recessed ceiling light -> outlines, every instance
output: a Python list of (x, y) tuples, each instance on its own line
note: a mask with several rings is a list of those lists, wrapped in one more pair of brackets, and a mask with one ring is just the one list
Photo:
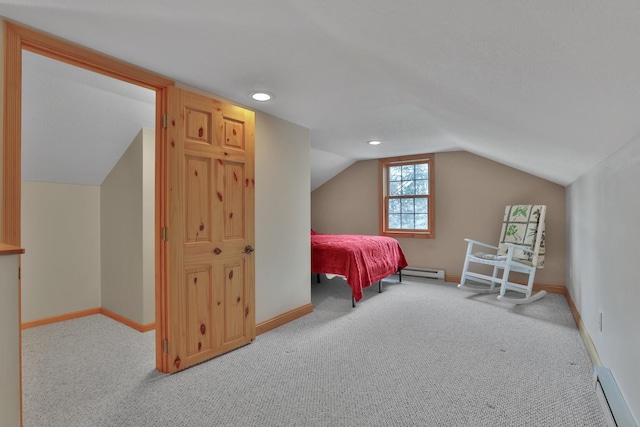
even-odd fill
[(268, 101), (272, 99), (272, 95), (268, 93), (264, 92), (256, 92), (251, 94), (252, 99), (256, 101), (263, 102)]
[(368, 144), (373, 145), (380, 145), (381, 143), (381, 141), (377, 140), (371, 140), (373, 141), (368, 141)]

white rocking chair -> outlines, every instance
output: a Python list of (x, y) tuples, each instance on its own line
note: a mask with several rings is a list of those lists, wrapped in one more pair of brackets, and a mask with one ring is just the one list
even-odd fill
[[(543, 290), (533, 294), (533, 286), (536, 269), (544, 267), (545, 247), (545, 222), (546, 206), (542, 205), (515, 205), (506, 207), (503, 222), (501, 235), (498, 247), (479, 242), (471, 239), (465, 239), (468, 243), (466, 255), (460, 283), (457, 287), (480, 293), (500, 292), (497, 299), (514, 304), (523, 304), (535, 301), (545, 296), (547, 292)], [(492, 275), (469, 271), (471, 264), (481, 264), (494, 267)], [(523, 273), (528, 275), (528, 280), (526, 285), (521, 284), (508, 280), (511, 272)], [(524, 293), (525, 297), (515, 298), (504, 296), (507, 290)], [(492, 253), (474, 252), (479, 245), (483, 250), (492, 249)]]

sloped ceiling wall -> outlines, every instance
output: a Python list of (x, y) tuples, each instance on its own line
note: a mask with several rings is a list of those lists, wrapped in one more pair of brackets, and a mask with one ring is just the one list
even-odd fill
[(155, 92), (150, 90), (85, 70), (23, 50), (22, 170), (22, 180), (31, 181), (100, 185), (143, 127), (155, 128)]

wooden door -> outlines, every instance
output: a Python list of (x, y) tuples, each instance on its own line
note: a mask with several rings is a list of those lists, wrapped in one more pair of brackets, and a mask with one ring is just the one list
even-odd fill
[(165, 373), (181, 370), (244, 345), (255, 339), (254, 264), (253, 248), (254, 242), (254, 113), (250, 111), (170, 86), (167, 92), (167, 108), (165, 152), (167, 166), (165, 223), (168, 229), (162, 230), (166, 265), (163, 274), (165, 278), (160, 310), (162, 319), (159, 324), (161, 351), (159, 369)]

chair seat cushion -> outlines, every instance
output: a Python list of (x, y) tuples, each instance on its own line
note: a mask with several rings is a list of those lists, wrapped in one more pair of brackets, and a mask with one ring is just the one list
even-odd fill
[(506, 260), (507, 256), (506, 255), (502, 255), (490, 254), (482, 252), (476, 252), (472, 254), (474, 257), (489, 260)]
[[(507, 257), (506, 255), (489, 254), (481, 252), (476, 252), (470, 255), (471, 260), (478, 262), (495, 265), (506, 261)], [(524, 260), (520, 259), (513, 259), (512, 262), (516, 264), (519, 264), (531, 267), (533, 265), (531, 261)]]

